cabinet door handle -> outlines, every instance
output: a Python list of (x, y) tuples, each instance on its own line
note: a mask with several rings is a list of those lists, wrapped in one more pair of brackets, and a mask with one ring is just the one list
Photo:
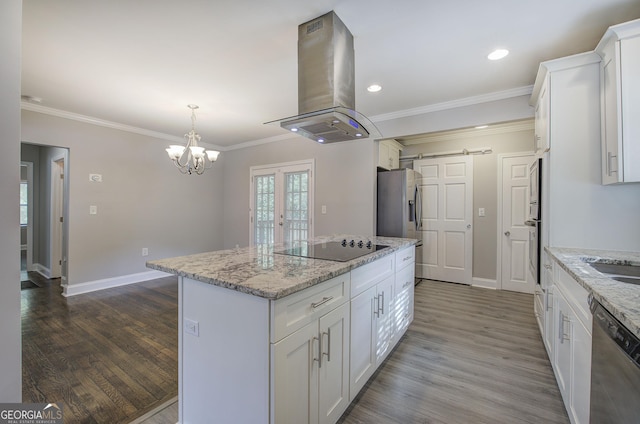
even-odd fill
[[(379, 296), (376, 296), (371, 299), (371, 307), (372, 305), (374, 315), (378, 318), (379, 318), (379, 313), (380, 309), (379, 304)], [(376, 306), (375, 304), (374, 306), (374, 302), (377, 302)]]
[(332, 300), (333, 298), (333, 296), (328, 296), (330, 297), (323, 297), (323, 299), (317, 302), (313, 303), (311, 303), (312, 308), (317, 308), (322, 305)]
[(560, 326), (559, 331), (559, 335), (560, 343), (564, 343), (564, 341), (570, 341), (570, 335), (568, 335), (565, 331), (565, 323), (569, 323), (571, 322), (569, 318), (567, 317), (560, 310), (560, 320), (559, 324)]
[(331, 354), (331, 329), (329, 328), (328, 327), (327, 332), (322, 332), (321, 338), (325, 336), (323, 335), (327, 335), (327, 353), (323, 352), (322, 354), (327, 356), (327, 362), (330, 362)]
[[(378, 296), (378, 310), (379, 314), (384, 314), (384, 292), (383, 292), (379, 295)], [(382, 300), (380, 300), (380, 297), (382, 297)]]
[(547, 297), (546, 302), (546, 311), (548, 311), (553, 308), (552, 304), (553, 300), (553, 294), (549, 289), (546, 294)]
[[(322, 350), (322, 338), (319, 338), (314, 336), (313, 338), (312, 336), (312, 353), (313, 361), (317, 361), (318, 363), (318, 367), (321, 368), (321, 364), (322, 356), (321, 354)], [(318, 342), (318, 358), (316, 358), (314, 352), (313, 354), (314, 348), (313, 350), (316, 339)]]
[(611, 177), (612, 173), (617, 173), (617, 167), (616, 170), (613, 170), (612, 162), (613, 163), (612, 159), (615, 158), (617, 159), (617, 155), (613, 155), (612, 152), (607, 152), (607, 173), (609, 177), (610, 175)]

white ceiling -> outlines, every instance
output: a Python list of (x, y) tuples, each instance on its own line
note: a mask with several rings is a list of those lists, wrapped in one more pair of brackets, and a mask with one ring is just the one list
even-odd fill
[[(539, 62), (593, 49), (608, 26), (640, 17), (640, 0), (337, 0), (111, 0), (107, 1), (67, 0), (24, 0), (22, 95), (42, 98), (40, 106), (180, 137), (191, 127), (188, 103), (200, 105), (196, 127), (204, 142), (224, 147), (283, 135), (285, 130), (262, 123), (297, 114), (297, 26), (334, 9), (355, 37), (356, 109), (372, 119), (387, 114), (490, 93), (523, 89), (533, 84)], [(512, 53), (502, 61), (490, 62), (485, 56), (496, 47), (508, 48)], [(372, 95), (365, 90), (372, 83), (382, 84), (383, 90)]]

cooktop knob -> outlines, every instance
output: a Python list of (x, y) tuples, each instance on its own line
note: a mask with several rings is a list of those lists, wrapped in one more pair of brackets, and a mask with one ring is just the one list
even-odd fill
[(357, 244), (359, 248), (362, 248), (364, 244), (362, 240), (360, 240)]
[(343, 239), (341, 243), (342, 246), (345, 247), (346, 247), (347, 243), (346, 239)]
[(355, 241), (353, 239), (349, 242), (349, 246), (351, 247), (354, 247), (355, 245)]
[(366, 245), (367, 248), (370, 249), (372, 248), (372, 242), (369, 240)]

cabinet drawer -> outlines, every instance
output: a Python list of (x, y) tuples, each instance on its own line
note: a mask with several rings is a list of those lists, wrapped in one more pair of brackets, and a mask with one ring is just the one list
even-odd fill
[(414, 266), (407, 266), (396, 273), (395, 288), (395, 293), (400, 293), (415, 284), (414, 277)]
[(373, 262), (354, 269), (351, 272), (351, 298), (352, 298), (376, 284), (380, 281), (394, 274), (394, 270), (395, 254), (390, 254)]
[(320, 316), (344, 303), (350, 299), (350, 272), (339, 276), (286, 297), (273, 301), (271, 312), (271, 343), (275, 343), (290, 334), (299, 329)]
[(556, 263), (554, 263), (554, 278), (556, 285), (562, 292), (567, 301), (567, 302), (574, 311), (577, 317), (590, 332), (592, 327), (592, 314), (591, 314), (588, 302), (588, 291), (583, 287), (563, 269)]
[(407, 266), (415, 264), (415, 247), (411, 245), (411, 247), (398, 251), (395, 255), (396, 271), (398, 271)]

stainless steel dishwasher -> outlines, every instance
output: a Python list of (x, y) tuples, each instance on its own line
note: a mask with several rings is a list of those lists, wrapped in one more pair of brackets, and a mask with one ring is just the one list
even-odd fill
[(590, 299), (593, 316), (593, 331), (590, 412), (590, 424), (636, 424), (640, 422), (640, 340), (595, 300)]

